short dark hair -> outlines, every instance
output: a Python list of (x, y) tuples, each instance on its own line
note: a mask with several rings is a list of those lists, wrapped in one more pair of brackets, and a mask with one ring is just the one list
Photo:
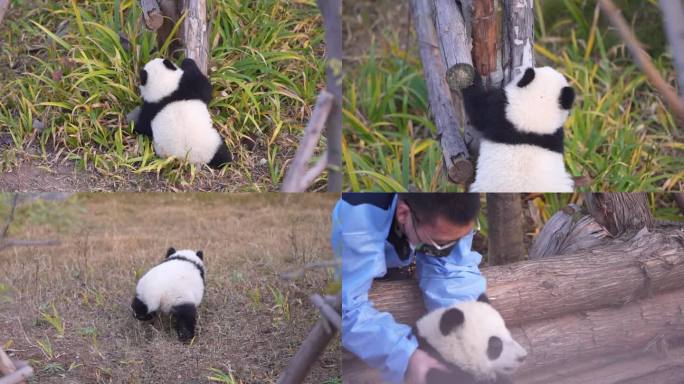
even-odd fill
[(399, 193), (399, 199), (407, 204), (420, 222), (433, 223), (437, 217), (441, 216), (453, 224), (464, 225), (471, 223), (478, 216), (480, 208), (480, 195), (477, 193)]

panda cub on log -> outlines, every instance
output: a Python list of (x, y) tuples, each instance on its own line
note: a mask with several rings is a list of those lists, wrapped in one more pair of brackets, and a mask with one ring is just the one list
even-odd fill
[(211, 117), (207, 106), (211, 99), (212, 88), (210, 83), (192, 59), (185, 59), (179, 69), (168, 59), (156, 58), (147, 63), (140, 73), (140, 90), (144, 103), (134, 128), (137, 133), (151, 137), (156, 154), (161, 157), (173, 156), (181, 160), (187, 159), (192, 164), (207, 164), (213, 168), (220, 168), (233, 159), (220, 133), (213, 127)]
[(434, 369), (428, 370), (427, 379), (428, 384), (469, 384), (484, 383), (497, 384), (512, 383), (508, 377), (521, 365), (528, 352), (513, 339), (500, 314), (490, 305), (486, 295), (482, 294), (477, 301), (462, 302), (450, 307), (437, 309), (427, 314), (417, 321), (414, 331), (419, 343), (420, 348), (450, 368), (450, 372)]
[(177, 251), (173, 248), (169, 248), (164, 261), (151, 269), (143, 275), (137, 283), (135, 296), (131, 305), (136, 319), (143, 321), (152, 320), (158, 311), (174, 316), (176, 324), (176, 329), (179, 339), (184, 342), (191, 340), (194, 336), (198, 306), (201, 302), (204, 290), (204, 267), (202, 251), (183, 250)]
[(484, 88), (481, 77), (477, 73), (473, 84), (463, 90), (464, 107), (473, 127), (482, 134), (475, 180), (470, 187), (470, 192), (573, 192), (574, 181), (566, 171), (563, 159), (563, 127), (575, 98), (575, 93), (561, 73), (550, 67), (533, 68), (529, 67), (502, 89), (497, 87), (489, 89)]

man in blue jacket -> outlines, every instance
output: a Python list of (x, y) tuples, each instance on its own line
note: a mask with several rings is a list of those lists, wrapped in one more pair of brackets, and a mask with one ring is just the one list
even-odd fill
[(402, 194), (346, 193), (337, 203), (333, 212), (332, 243), (336, 254), (342, 261), (342, 345), (371, 367), (379, 369), (384, 379), (394, 383), (424, 383), (426, 372), (432, 367), (447, 369), (420, 349), (409, 325), (396, 323), (391, 314), (377, 311), (367, 297), (374, 278), (412, 276), (414, 266), (427, 310), (448, 306), (461, 301), (476, 300), (479, 295), (485, 292), (485, 280), (478, 268), (482, 256), (470, 249), (480, 206), (479, 194), (444, 194), (412, 193)]

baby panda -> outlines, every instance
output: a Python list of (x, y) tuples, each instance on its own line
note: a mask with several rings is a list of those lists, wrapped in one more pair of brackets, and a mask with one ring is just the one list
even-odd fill
[(151, 269), (142, 276), (136, 285), (136, 294), (132, 304), (135, 318), (142, 321), (152, 320), (158, 311), (172, 315), (176, 322), (176, 329), (179, 339), (184, 342), (193, 339), (196, 324), (197, 308), (203, 298), (204, 284), (204, 267), (202, 251), (183, 250), (177, 251), (173, 248), (169, 248), (164, 261)]
[(495, 384), (512, 383), (508, 377), (518, 368), (528, 353), (512, 337), (501, 316), (489, 303), (487, 297), (483, 293), (477, 301), (462, 302), (451, 307), (434, 310), (419, 319), (414, 328), (414, 333), (418, 340), (420, 348), (447, 366), (450, 371), (431, 369), (427, 375), (427, 382), (431, 384), (447, 384), (456, 383), (463, 384), (486, 383)]
[(563, 159), (563, 127), (575, 98), (574, 92), (563, 75), (550, 67), (534, 68), (530, 67), (503, 88), (484, 89), (480, 76), (476, 74), (474, 83), (463, 90), (464, 107), (473, 127), (482, 134), (475, 180), (470, 187), (471, 192), (573, 192), (574, 182), (566, 171)]
[(212, 88), (208, 78), (200, 71), (193, 59), (185, 59), (179, 69), (168, 59), (156, 58), (147, 63), (140, 73), (140, 91), (144, 102), (134, 128), (137, 133), (151, 137), (156, 154), (162, 157), (174, 156), (179, 159), (186, 159), (193, 164), (207, 164), (211, 167), (218, 168), (231, 161), (232, 157), (222, 137), (212, 125), (211, 117), (207, 106), (211, 99)]

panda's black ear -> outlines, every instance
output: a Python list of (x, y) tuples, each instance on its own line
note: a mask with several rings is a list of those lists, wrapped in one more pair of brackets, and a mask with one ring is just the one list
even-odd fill
[(196, 253), (196, 254), (200, 260), (203, 260), (203, 252), (202, 250), (198, 250)]
[(459, 326), (463, 324), (465, 319), (462, 311), (456, 308), (451, 308), (444, 312), (440, 320), (440, 325), (439, 323), (441, 333), (445, 336)]
[(142, 86), (145, 86), (147, 82), (148, 78), (148, 75), (146, 70), (142, 69), (141, 71), (140, 69), (140, 81)]
[(487, 293), (483, 293), (478, 297), (477, 301), (480, 302), (482, 302), (491, 304), (486, 294)]
[(521, 88), (526, 86), (532, 82), (534, 80), (535, 76), (535, 72), (534, 68), (530, 67), (526, 69), (524, 74), (517, 84), (517, 86)]
[(169, 60), (164, 58), (163, 63), (168, 69), (176, 71), (175, 70), (177, 69), (175, 65)]
[(559, 101), (561, 108), (565, 110), (569, 110), (571, 107), (574, 101), (575, 97), (575, 93), (572, 87), (567, 86), (562, 88), (560, 98), (559, 96)]
[(176, 253), (176, 250), (172, 247), (171, 247), (167, 250), (166, 257), (167, 258)]

